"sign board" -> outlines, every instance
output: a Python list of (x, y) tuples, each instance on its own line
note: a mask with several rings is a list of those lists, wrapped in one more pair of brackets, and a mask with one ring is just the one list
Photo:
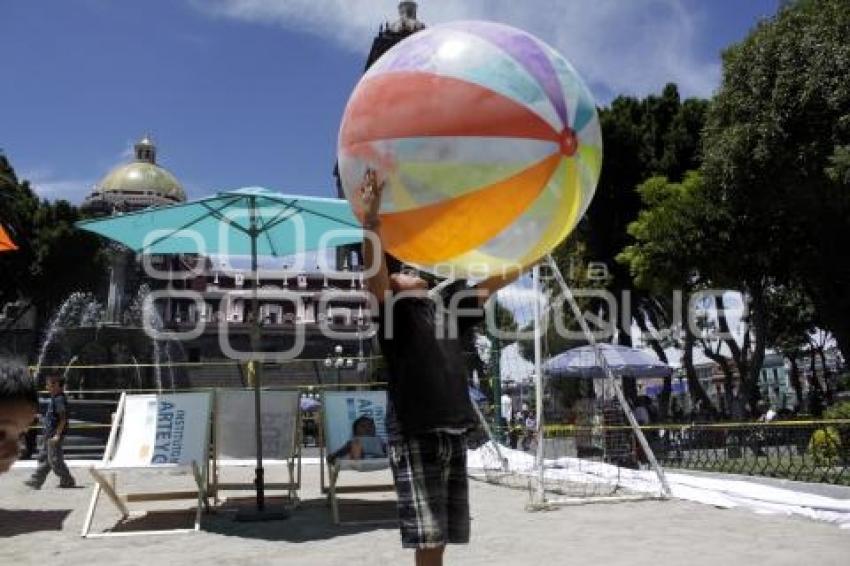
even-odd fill
[[(218, 391), (216, 395), (216, 459), (256, 459), (256, 445), (255, 400), (253, 391)], [(288, 459), (293, 457), (298, 419), (300, 393), (296, 391), (277, 391), (263, 390), (261, 394), (261, 431), (263, 446), (263, 457), (270, 459)]]
[(193, 461), (203, 465), (206, 461), (211, 397), (209, 393), (175, 393), (171, 394), (129, 395), (126, 398), (117, 450), (108, 465), (112, 467), (143, 467), (155, 465), (190, 465)]

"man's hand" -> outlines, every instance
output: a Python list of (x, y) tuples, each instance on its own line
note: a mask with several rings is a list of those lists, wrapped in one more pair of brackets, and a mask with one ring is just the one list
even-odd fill
[(372, 169), (367, 169), (364, 179), (357, 192), (364, 215), (364, 228), (373, 229), (379, 222), (379, 218), (378, 213), (380, 209), (382, 195), (385, 185), (384, 181), (379, 182), (376, 172)]
[(52, 437), (48, 440), (49, 443), (53, 445), (57, 445), (60, 442), (61, 438), (57, 435)]
[(363, 225), (365, 230), (373, 232), (372, 237), (364, 237), (363, 252), (365, 270), (373, 275), (367, 277), (366, 284), (379, 303), (383, 301), (386, 294), (390, 288), (390, 285), (381, 237), (379, 212), (384, 185), (383, 181), (379, 182), (376, 172), (371, 169), (367, 169), (362, 183), (356, 192), (363, 212)]

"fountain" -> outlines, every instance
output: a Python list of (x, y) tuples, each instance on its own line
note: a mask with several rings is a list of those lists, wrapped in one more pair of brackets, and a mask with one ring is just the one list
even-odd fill
[[(65, 382), (68, 386), (68, 377), (71, 367), (76, 361), (79, 357), (76, 355), (74, 355), (65, 366), (62, 377)], [(82, 377), (78, 383), (78, 390), (81, 389)]]
[(142, 389), (142, 380), (139, 366), (137, 358), (131, 354), (131, 358), (133, 362), (135, 370), (136, 380), (136, 389)]
[[(128, 310), (128, 315), (132, 322), (136, 322), (131, 318), (138, 316), (139, 327), (147, 328), (152, 328), (157, 333), (163, 329), (163, 322), (153, 303), (145, 300), (151, 291), (147, 284), (141, 284), (137, 293)], [(153, 352), (153, 360), (155, 381), (158, 393), (161, 393), (163, 385), (162, 376), (162, 371), (160, 366), (161, 354), (160, 341), (155, 336), (150, 336)], [(169, 362), (169, 369), (173, 371), (171, 364)], [(171, 377), (173, 389), (173, 373)]]
[(75, 292), (69, 295), (60, 306), (49, 325), (40, 349), (33, 377), (37, 382), (41, 368), (48, 354), (51, 345), (65, 329), (88, 326), (93, 326), (97, 321), (100, 311), (100, 306), (90, 293)]

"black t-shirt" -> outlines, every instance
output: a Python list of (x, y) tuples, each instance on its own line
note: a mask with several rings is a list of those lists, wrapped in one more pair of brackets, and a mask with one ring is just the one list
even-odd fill
[[(408, 436), (443, 429), (463, 430), (473, 428), (477, 423), (468, 392), (466, 359), (463, 352), (462, 338), (472, 327), (483, 319), (483, 311), (479, 307), (477, 298), (463, 281), (456, 281), (428, 297), (398, 297), (388, 300), (381, 306), (379, 339), (388, 368), (388, 398), (387, 428), (391, 436)], [(477, 310), (478, 314), (466, 314), (460, 310)], [(452, 335), (451, 328), (455, 323), (457, 332)]]

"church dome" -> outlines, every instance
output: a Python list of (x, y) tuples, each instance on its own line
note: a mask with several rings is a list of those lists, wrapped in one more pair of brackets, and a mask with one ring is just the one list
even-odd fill
[(114, 193), (129, 195), (157, 196), (175, 202), (184, 202), (186, 198), (183, 188), (174, 176), (165, 169), (155, 164), (142, 161), (137, 161), (118, 166), (111, 170), (97, 185), (97, 189), (102, 193)]
[(112, 210), (123, 211), (130, 211), (148, 207), (180, 203), (186, 201), (185, 191), (177, 179), (167, 170), (156, 164), (156, 147), (148, 135), (135, 144), (135, 161), (114, 167), (95, 187), (93, 191), (86, 200), (84, 207), (94, 212), (100, 211), (107, 212)]

